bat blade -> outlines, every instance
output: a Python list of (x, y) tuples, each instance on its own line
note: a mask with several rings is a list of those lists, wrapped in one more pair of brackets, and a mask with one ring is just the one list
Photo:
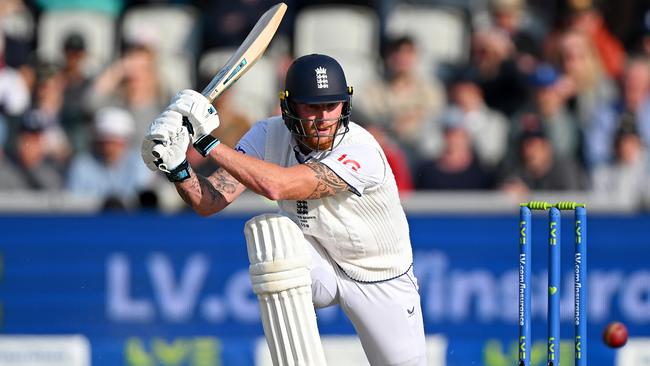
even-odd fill
[(265, 12), (260, 18), (243, 42), (228, 60), (202, 92), (202, 93), (211, 103), (222, 93), (238, 80), (262, 55), (272, 40), (287, 9), (287, 4), (280, 3), (275, 5)]

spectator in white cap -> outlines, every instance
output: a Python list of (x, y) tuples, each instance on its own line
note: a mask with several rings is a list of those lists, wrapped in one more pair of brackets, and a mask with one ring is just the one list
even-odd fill
[(142, 162), (137, 152), (129, 147), (129, 141), (135, 131), (135, 124), (130, 113), (123, 109), (115, 107), (106, 107), (98, 111), (95, 116), (94, 126), (94, 140), (92, 152), (80, 154), (73, 159), (69, 169), (66, 186), (69, 191), (78, 194), (97, 196), (105, 200), (120, 200), (127, 208), (133, 203), (140, 191), (147, 189), (153, 178), (151, 173)]

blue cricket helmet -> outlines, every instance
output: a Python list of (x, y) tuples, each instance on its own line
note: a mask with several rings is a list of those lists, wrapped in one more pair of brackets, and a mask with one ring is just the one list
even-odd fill
[(340, 64), (333, 58), (325, 55), (317, 54), (311, 54), (299, 58), (294, 61), (287, 72), (285, 83), (285, 91), (288, 92), (288, 98), (293, 101), (308, 104), (315, 104), (337, 102), (350, 102), (351, 91), (347, 84), (344, 72)]
[(303, 138), (310, 137), (304, 130), (302, 123), (307, 121), (298, 117), (292, 107), (292, 103), (315, 104), (322, 104), (339, 102), (343, 103), (342, 113), (334, 137), (343, 135), (349, 131), (348, 125), (351, 107), (351, 98), (353, 91), (352, 87), (347, 85), (345, 74), (340, 64), (332, 57), (320, 54), (311, 54), (297, 58), (288, 69), (285, 81), (285, 90), (280, 93), (280, 98), (282, 114), (285, 124), (292, 134), (301, 142)]

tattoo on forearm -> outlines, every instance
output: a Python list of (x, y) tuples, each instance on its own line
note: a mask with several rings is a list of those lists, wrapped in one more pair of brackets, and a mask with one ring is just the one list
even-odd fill
[(198, 179), (194, 179), (190, 178), (188, 182), (189, 186), (190, 187), (182, 187), (181, 189), (181, 186), (177, 185), (177, 191), (182, 199), (189, 205), (192, 205), (192, 201), (191, 194), (193, 192), (198, 192), (200, 188)]
[(196, 174), (182, 187), (177, 187), (177, 190), (182, 199), (191, 206), (201, 203), (196, 201), (201, 197), (201, 201), (211, 204), (222, 204), (225, 200), (225, 194), (235, 194), (240, 183), (225, 171), (220, 170), (211, 177), (206, 177)]
[(200, 183), (200, 187), (204, 198), (202, 199), (208, 198), (209, 202), (213, 203), (223, 199), (223, 195), (222, 194), (210, 179), (202, 176), (197, 176)]
[(217, 191), (229, 194), (232, 194), (236, 192), (237, 188), (240, 183), (233, 177), (229, 173), (222, 169), (220, 169), (217, 173), (208, 178), (211, 184)]
[(317, 179), (317, 184), (313, 192), (309, 195), (308, 199), (315, 199), (336, 194), (336, 193), (348, 190), (348, 184), (336, 175), (330, 168), (323, 164), (315, 161), (311, 161), (304, 164), (313, 170)]

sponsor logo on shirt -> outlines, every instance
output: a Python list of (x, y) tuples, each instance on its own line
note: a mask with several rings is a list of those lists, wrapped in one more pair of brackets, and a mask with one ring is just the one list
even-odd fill
[(356, 172), (361, 169), (361, 165), (355, 160), (347, 158), (347, 154), (342, 154), (337, 160), (343, 164), (344, 165), (348, 165), (350, 169), (351, 169)]

